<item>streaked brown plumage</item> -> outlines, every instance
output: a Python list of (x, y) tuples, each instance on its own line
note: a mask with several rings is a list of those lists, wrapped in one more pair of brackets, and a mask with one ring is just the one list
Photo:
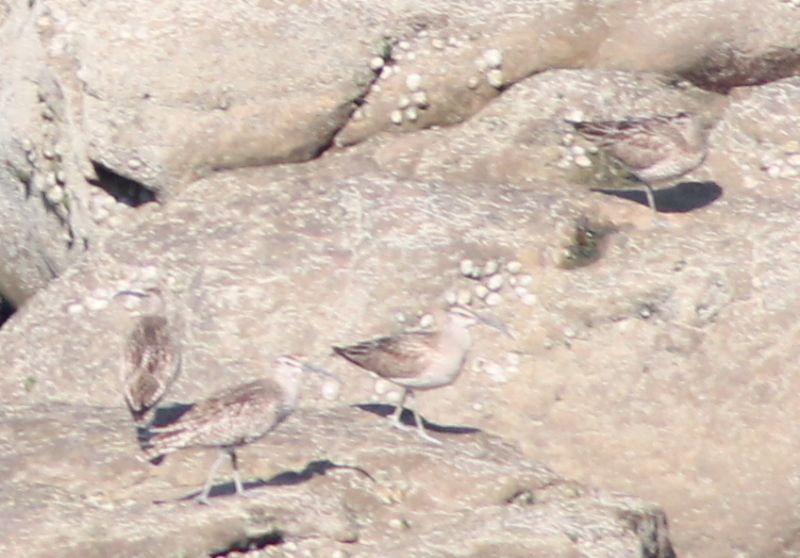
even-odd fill
[(243, 489), (239, 475), (236, 449), (257, 440), (279, 426), (296, 408), (304, 370), (320, 373), (325, 372), (302, 363), (294, 357), (282, 356), (275, 360), (272, 376), (224, 390), (197, 404), (172, 424), (150, 430), (153, 434), (144, 444), (143, 449), (150, 460), (183, 448), (196, 447), (208, 447), (219, 448), (224, 451), (212, 466), (206, 483), (198, 500), (202, 503), (206, 503), (217, 469), (226, 456), (231, 457), (237, 494), (243, 494)]
[(616, 121), (572, 122), (579, 133), (625, 165), (644, 184), (649, 205), (653, 211), (657, 211), (651, 182), (655, 182), (679, 177), (698, 167), (705, 158), (707, 150), (705, 131), (700, 119), (696, 116), (686, 112), (681, 112), (674, 115), (634, 118)]
[[(453, 383), (461, 372), (465, 358), (472, 343), (469, 327), (481, 322), (507, 333), (501, 325), (479, 316), (467, 308), (456, 306), (448, 312), (446, 325), (439, 332), (406, 332), (342, 347), (333, 347), (334, 352), (351, 362), (403, 388), (403, 396), (392, 417), (394, 426), (401, 426), (400, 419), (406, 397), (414, 394), (415, 390), (435, 389)], [(431, 441), (440, 442), (427, 434), (416, 410), (412, 408), (419, 435)]]
[[(139, 318), (127, 340), (120, 372), (124, 398), (137, 425), (144, 425), (152, 416), (152, 412), (179, 374), (181, 361), (181, 348), (171, 325), (165, 316), (160, 313), (145, 315)], [(161, 296), (160, 293), (149, 293), (150, 296)], [(132, 291), (122, 291), (126, 294), (136, 293)]]
[(414, 331), (403, 333), (399, 335), (383, 337), (345, 347), (333, 347), (336, 353), (361, 367), (373, 372), (382, 377), (394, 381), (398, 384), (403, 385), (404, 381), (418, 380), (421, 372), (429, 368), (435, 359), (439, 356), (437, 349), (441, 336), (440, 332)]

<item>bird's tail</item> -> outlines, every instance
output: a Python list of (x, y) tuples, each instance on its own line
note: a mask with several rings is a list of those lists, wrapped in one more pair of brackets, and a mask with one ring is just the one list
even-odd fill
[(602, 121), (600, 122), (576, 122), (572, 124), (580, 134), (586, 137), (597, 139), (602, 139), (617, 131), (617, 129), (609, 122)]
[(152, 410), (151, 408), (141, 409), (135, 409), (126, 401), (126, 402), (132, 418), (135, 424), (138, 429), (145, 429), (152, 420), (153, 416)]
[(348, 360), (357, 364), (361, 357), (369, 354), (374, 351), (377, 345), (377, 341), (381, 341), (382, 339), (375, 341), (368, 341), (344, 347), (336, 346), (332, 347), (334, 353)]
[(149, 428), (141, 428), (137, 429), (137, 434), (140, 447), (145, 458), (153, 464), (159, 464), (167, 454), (174, 452), (181, 446), (185, 433), (183, 429), (171, 429), (153, 427)]

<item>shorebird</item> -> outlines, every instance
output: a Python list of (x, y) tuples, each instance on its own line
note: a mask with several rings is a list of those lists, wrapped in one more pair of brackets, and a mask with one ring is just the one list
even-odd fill
[(644, 186), (649, 207), (657, 213), (653, 189), (651, 183), (679, 177), (698, 167), (704, 160), (707, 150), (704, 126), (696, 115), (685, 112), (680, 112), (675, 115), (633, 118), (616, 121), (572, 122), (577, 132), (623, 164)]
[(206, 482), (197, 501), (208, 505), (208, 497), (218, 469), (224, 459), (229, 456), (232, 465), (234, 482), (237, 495), (242, 495), (244, 491), (239, 474), (236, 449), (260, 439), (279, 425), (296, 409), (304, 371), (308, 371), (335, 377), (330, 373), (301, 362), (297, 357), (285, 355), (275, 360), (271, 376), (223, 390), (205, 400), (198, 403), (173, 423), (151, 429), (151, 436), (144, 443), (143, 448), (148, 459), (153, 460), (180, 449), (192, 447), (207, 447), (220, 448), (222, 452), (210, 469)]
[[(502, 325), (461, 306), (455, 306), (448, 311), (446, 324), (439, 332), (411, 331), (342, 347), (334, 346), (333, 351), (347, 360), (403, 388), (401, 399), (392, 416), (392, 425), (402, 429), (401, 417), (406, 397), (414, 398), (414, 391), (434, 389), (453, 383), (460, 373), (472, 341), (469, 328), (474, 325), (482, 323), (498, 330), (509, 336), (512, 336)], [(425, 439), (438, 444), (442, 443), (427, 433), (414, 405), (412, 410), (418, 434)]]
[(125, 401), (137, 426), (142, 426), (151, 420), (155, 407), (178, 376), (181, 366), (181, 347), (173, 328), (166, 318), (164, 298), (159, 289), (153, 288), (144, 291), (127, 290), (118, 292), (114, 298), (125, 295), (145, 298), (147, 306), (144, 315), (139, 318), (128, 338), (120, 369), (120, 377)]

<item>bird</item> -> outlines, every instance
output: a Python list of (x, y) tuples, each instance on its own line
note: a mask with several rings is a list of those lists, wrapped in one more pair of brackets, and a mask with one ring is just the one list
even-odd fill
[(706, 136), (704, 125), (696, 115), (688, 112), (679, 112), (673, 115), (659, 115), (651, 117), (633, 117), (622, 120), (571, 122), (578, 133), (624, 165), (644, 186), (648, 203), (653, 212), (657, 213), (654, 193), (651, 183), (680, 177), (698, 167), (705, 159), (707, 152)]
[(127, 290), (118, 292), (114, 298), (125, 295), (145, 298), (148, 306), (144, 315), (140, 316), (127, 339), (120, 369), (120, 377), (124, 399), (137, 426), (143, 426), (152, 420), (155, 408), (179, 375), (181, 368), (181, 347), (177, 334), (165, 314), (165, 305), (163, 296), (159, 288), (151, 288), (144, 291)]
[(148, 460), (155, 461), (168, 454), (181, 449), (193, 447), (218, 448), (223, 450), (210, 469), (206, 481), (197, 501), (203, 504), (209, 504), (208, 497), (219, 467), (226, 458), (230, 458), (232, 466), (234, 483), (237, 495), (244, 495), (244, 489), (239, 475), (237, 449), (261, 438), (279, 426), (297, 407), (304, 370), (337, 378), (331, 373), (302, 362), (298, 356), (282, 355), (273, 362), (272, 375), (223, 390), (198, 403), (172, 423), (150, 429), (149, 436), (143, 443), (143, 450)]
[[(440, 331), (408, 331), (347, 346), (333, 346), (333, 352), (348, 361), (389, 381), (403, 389), (401, 399), (391, 418), (391, 425), (402, 429), (401, 417), (406, 399), (410, 396), (413, 400), (415, 391), (439, 388), (453, 383), (460, 374), (467, 354), (472, 344), (469, 328), (480, 323), (490, 326), (512, 337), (509, 331), (500, 323), (482, 316), (463, 306), (454, 306), (447, 313), (447, 322)], [(436, 444), (442, 443), (427, 433), (416, 409), (416, 404), (411, 408), (419, 437)]]

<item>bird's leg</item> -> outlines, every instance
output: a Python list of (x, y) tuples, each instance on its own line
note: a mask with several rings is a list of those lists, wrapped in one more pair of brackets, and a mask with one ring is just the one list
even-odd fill
[(648, 203), (653, 213), (657, 215), (658, 213), (655, 202), (655, 197), (654, 192), (651, 186), (646, 181), (641, 181), (641, 182), (645, 189), (645, 192)]
[(407, 428), (402, 423), (401, 417), (404, 409), (404, 404), (408, 394), (408, 390), (404, 388), (402, 394), (401, 398), (397, 405), (395, 411), (391, 417), (391, 422), (394, 427), (401, 429)]
[(208, 497), (215, 477), (219, 467), (223, 461), (227, 458), (228, 454), (226, 452), (220, 454), (211, 467), (205, 484), (202, 493), (197, 498), (198, 503), (207, 505), (210, 504)]
[(239, 472), (238, 467), (238, 457), (234, 448), (231, 448), (227, 451), (230, 457), (233, 470), (233, 474), (236, 493), (239, 496), (245, 496), (244, 491)]
[(424, 426), (423, 420), (419, 415), (417, 409), (416, 399), (414, 394), (412, 390), (411, 394), (411, 398), (413, 402), (412, 411), (417, 430), (418, 435), (427, 441), (431, 442), (438, 445), (442, 445), (442, 442), (428, 434)]

